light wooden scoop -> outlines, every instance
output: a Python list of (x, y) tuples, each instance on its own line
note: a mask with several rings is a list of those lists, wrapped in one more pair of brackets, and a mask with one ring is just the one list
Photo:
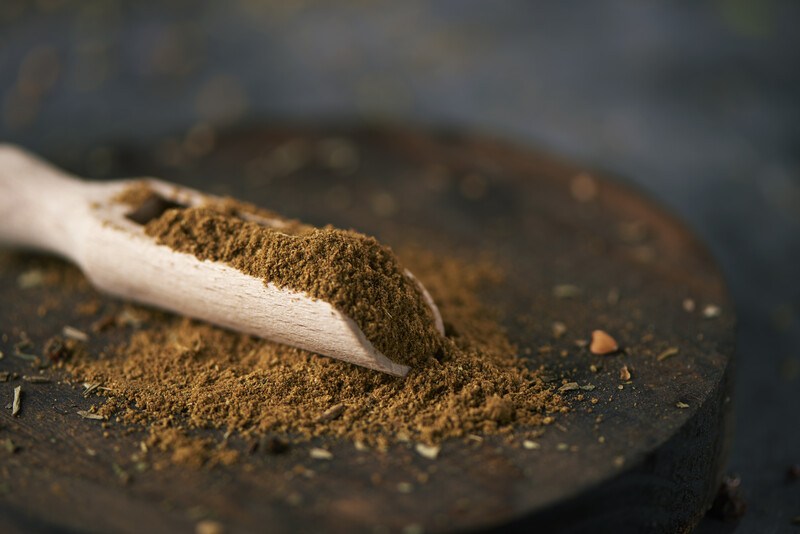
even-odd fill
[[(376, 349), (353, 320), (327, 302), (290, 289), (280, 288), (219, 262), (205, 261), (159, 244), (144, 232), (143, 226), (128, 218), (132, 208), (114, 200), (134, 181), (86, 182), (69, 175), (17, 147), (0, 144), (0, 244), (49, 251), (75, 262), (98, 289), (120, 297), (172, 311), (222, 326), (398, 376), (405, 376), (410, 368), (392, 361)], [(184, 206), (201, 206), (211, 197), (197, 191), (149, 178), (147, 183), (160, 197)], [(444, 335), (442, 319), (434, 302), (423, 286), (406, 270), (406, 275), (418, 286), (433, 315), (437, 330)], [(258, 223), (279, 228), (286, 223), (280, 220), (257, 219)]]

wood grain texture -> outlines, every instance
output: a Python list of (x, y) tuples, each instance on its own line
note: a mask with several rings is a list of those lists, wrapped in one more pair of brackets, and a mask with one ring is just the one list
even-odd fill
[[(316, 224), (331, 223), (372, 233), (393, 246), (420, 244), (439, 253), (468, 258), (489, 254), (507, 272), (503, 283), (482, 297), (502, 314), (510, 337), (534, 366), (544, 366), (553, 376), (595, 386), (591, 392), (566, 394), (571, 408), (537, 440), (541, 448), (532, 451), (493, 437), (480, 443), (446, 442), (435, 462), (419, 456), (409, 444), (394, 445), (387, 454), (357, 451), (350, 443), (324, 438), (280, 456), (252, 455), (242, 465), (193, 471), (173, 467), (139, 472), (131, 459), (142, 431), (82, 419), (74, 413), (92, 404), (66, 383), (27, 384), (19, 418), (2, 411), (0, 439), (11, 438), (20, 449), (0, 464), (0, 514), (5, 524), (24, 531), (64, 529), (166, 532), (191, 529), (197, 520), (211, 516), (231, 532), (274, 531), (390, 532), (421, 528), (428, 532), (476, 530), (589, 532), (610, 531), (677, 532), (690, 530), (702, 516), (717, 487), (728, 443), (734, 317), (720, 274), (703, 247), (679, 222), (629, 188), (596, 176), (596, 199), (580, 204), (569, 191), (573, 178), (587, 169), (541, 154), (483, 138), (403, 130), (273, 129), (223, 137), (214, 153), (176, 168), (162, 163), (146, 148), (120, 153), (126, 175), (149, 174), (255, 202)], [(6, 305), (0, 307), (1, 370), (26, 372), (28, 363), (9, 356), (22, 329), (38, 344), (67, 324), (87, 330), (90, 321), (72, 312), (80, 297), (55, 287), (22, 289), (17, 276), (47, 260), (36, 256), (0, 255), (0, 287)], [(289, 175), (252, 176), (244, 170), (288, 142), (314, 147), (333, 136), (348, 139), (359, 152), (358, 172), (342, 173), (313, 161)], [(614, 356), (594, 356), (572, 344), (575, 338), (585, 338), (600, 325), (613, 334), (624, 350)], [(117, 331), (92, 337), (88, 346), (96, 352), (130, 334)], [(562, 283), (580, 287), (578, 299), (556, 298), (552, 289)], [(333, 461), (310, 460), (308, 449), (323, 445), (335, 455)], [(552, 339), (552, 322), (566, 322), (570, 334), (562, 341)], [(41, 317), (36, 310), (48, 296), (64, 304)], [(722, 316), (706, 320), (699, 311), (708, 303), (721, 307)], [(657, 353), (675, 345), (679, 354), (658, 362)], [(630, 384), (618, 379), (622, 364), (633, 370)], [(684, 298), (693, 298), (699, 309), (691, 314), (682, 308)], [(9, 398), (14, 381), (0, 385), (2, 398)], [(373, 199), (392, 197), (394, 211)], [(409, 492), (397, 490), (400, 483), (411, 484)], [(632, 222), (647, 231), (629, 232)]]

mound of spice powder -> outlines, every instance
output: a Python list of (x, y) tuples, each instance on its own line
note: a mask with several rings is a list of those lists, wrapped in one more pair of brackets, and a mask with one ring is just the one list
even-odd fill
[(325, 357), (173, 315), (130, 306), (124, 309), (125, 316), (135, 315), (140, 326), (125, 343), (110, 348), (102, 355), (84, 354), (67, 363), (67, 369), (76, 381), (103, 384), (97, 391), (106, 398), (96, 411), (113, 421), (149, 429), (148, 446), (168, 452), (174, 462), (193, 466), (235, 460), (236, 455), (207, 436), (196, 437), (196, 429), (214, 429), (250, 440), (276, 435), (288, 441), (302, 441), (318, 436), (336, 437), (379, 448), (407, 440), (431, 444), (474, 434), (483, 435), (534, 432), (553, 415), (566, 410), (560, 395), (520, 358), (492, 313), (479, 301), (479, 291), (498, 282), (499, 272), (490, 264), (469, 264), (414, 248), (400, 251), (405, 261), (427, 287), (439, 305), (448, 330), (440, 359), (429, 359), (401, 379)]
[[(393, 252), (373, 238), (360, 233), (331, 227), (317, 228), (281, 218), (274, 213), (231, 199), (210, 198), (202, 207), (174, 207), (145, 223), (145, 232), (159, 243), (179, 252), (191, 254), (201, 260), (221, 262), (278, 287), (292, 289), (329, 303), (354, 320), (376, 349), (395, 362), (412, 366), (419, 365), (436, 356), (441, 351), (442, 339), (436, 330), (432, 312), (425, 302), (417, 284), (407, 276)], [(138, 182), (116, 200), (129, 204), (135, 210), (153, 194), (146, 182)], [(266, 226), (259, 221), (278, 221), (279, 227)]]
[[(409, 354), (414, 364), (404, 379), (182, 317), (137, 306), (114, 304), (117, 320), (97, 321), (112, 328), (133, 329), (123, 342), (105, 347), (102, 353), (80, 352), (63, 364), (74, 382), (98, 385), (93, 392), (104, 398), (92, 410), (113, 422), (146, 431), (145, 446), (165, 452), (171, 462), (194, 467), (235, 462), (242, 450), (229, 444), (228, 436), (256, 443), (303, 441), (318, 437), (332, 437), (383, 450), (396, 442), (411, 441), (433, 445), (449, 439), (478, 435), (532, 436), (567, 408), (555, 388), (541, 380), (542, 372), (520, 357), (494, 312), (482, 304), (480, 294), (502, 281), (502, 269), (488, 261), (466, 261), (413, 246), (401, 248), (398, 255), (430, 292), (445, 321), (446, 336), (439, 335), (415, 284), (410, 284), (393, 252), (362, 234), (329, 228), (317, 229), (288, 219), (279, 231), (247, 219), (277, 218), (276, 214), (236, 201), (222, 199), (200, 207), (168, 209), (145, 223), (145, 231), (170, 247), (205, 258), (223, 261), (261, 278), (300, 284), (312, 295), (334, 301), (362, 324), (377, 346), (399, 362), (401, 353)], [(380, 340), (384, 311), (358, 307), (359, 301), (384, 303), (396, 323), (407, 327)], [(140, 185), (118, 200), (136, 207), (149, 193)], [(86, 283), (76, 284), (93, 302), (101, 298)], [(367, 299), (359, 298), (358, 291), (374, 291)], [(383, 295), (387, 287), (398, 289), (399, 294)], [(61, 267), (81, 278), (73, 267)]]

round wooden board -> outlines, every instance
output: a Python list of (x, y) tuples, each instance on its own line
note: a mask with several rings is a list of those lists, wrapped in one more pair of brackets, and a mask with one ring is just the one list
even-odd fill
[[(437, 460), (421, 458), (409, 444), (394, 445), (387, 454), (357, 451), (351, 443), (332, 440), (296, 446), (286, 456), (250, 456), (238, 465), (195, 471), (177, 467), (137, 472), (129, 464), (140, 438), (110, 424), (105, 438), (99, 423), (74, 415), (94, 402), (59, 380), (46, 384), (0, 383), (0, 395), (10, 401), (13, 385), (24, 384), (24, 410), (14, 419), (6, 409), (0, 418), (0, 442), (11, 438), (17, 452), (1, 451), (0, 522), (22, 531), (70, 529), (133, 532), (190, 531), (198, 518), (213, 517), (228, 531), (454, 531), (491, 529), (590, 532), (619, 529), (672, 532), (689, 530), (702, 516), (717, 488), (728, 441), (733, 330), (732, 307), (718, 271), (705, 250), (679, 222), (636, 192), (557, 159), (485, 138), (395, 129), (256, 129), (219, 139), (213, 152), (192, 159), (159, 147), (119, 148), (113, 175), (153, 175), (216, 193), (228, 194), (312, 223), (357, 228), (395, 246), (419, 242), (439, 253), (468, 258), (490, 253), (507, 273), (503, 283), (483, 296), (499, 312), (522, 356), (547, 366), (555, 382), (566, 378), (595, 389), (566, 393), (571, 409), (546, 428), (535, 451), (491, 437), (481, 443), (445, 442)], [(30, 363), (11, 356), (23, 329), (37, 348), (66, 324), (88, 331), (92, 320), (72, 310), (79, 298), (58, 285), (23, 289), (18, 275), (58, 260), (3, 251), (0, 257), (2, 371), (30, 374)], [(598, 327), (613, 333), (626, 349), (618, 355), (599, 357), (576, 345)], [(93, 336), (88, 346), (95, 352), (126, 334), (114, 332)], [(312, 461), (307, 449), (322, 443), (334, 453), (334, 461)], [(581, 289), (575, 298), (557, 298), (553, 288), (568, 283)], [(552, 337), (552, 322), (563, 321), (569, 329), (561, 340)], [(313, 470), (314, 476), (288, 476), (298, 464)], [(705, 305), (719, 306), (720, 317), (703, 318)], [(673, 346), (680, 352), (659, 362), (657, 356)], [(633, 371), (630, 382), (619, 379), (624, 364)], [(691, 297), (698, 309), (687, 313), (682, 303)], [(402, 482), (411, 482), (411, 491), (397, 491)], [(60, 302), (43, 314), (41, 305)]]

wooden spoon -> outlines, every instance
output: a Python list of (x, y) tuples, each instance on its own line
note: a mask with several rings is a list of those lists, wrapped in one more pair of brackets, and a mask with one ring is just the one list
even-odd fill
[[(48, 251), (74, 261), (97, 288), (108, 293), (210, 322), (231, 329), (254, 335), (398, 376), (405, 376), (410, 368), (393, 362), (375, 348), (354, 321), (327, 302), (293, 290), (278, 287), (219, 262), (205, 261), (156, 243), (130, 216), (131, 207), (113, 200), (135, 181), (86, 182), (69, 175), (17, 147), (0, 144), (0, 244)], [(147, 179), (149, 186), (166, 202), (186, 206), (199, 206), (213, 197), (188, 188), (153, 179)], [(435, 303), (422, 285), (406, 270), (409, 280), (418, 285), (426, 303), (431, 309), (437, 330), (444, 335), (443, 323)], [(286, 223), (276, 219), (257, 219), (262, 225), (280, 227)]]

